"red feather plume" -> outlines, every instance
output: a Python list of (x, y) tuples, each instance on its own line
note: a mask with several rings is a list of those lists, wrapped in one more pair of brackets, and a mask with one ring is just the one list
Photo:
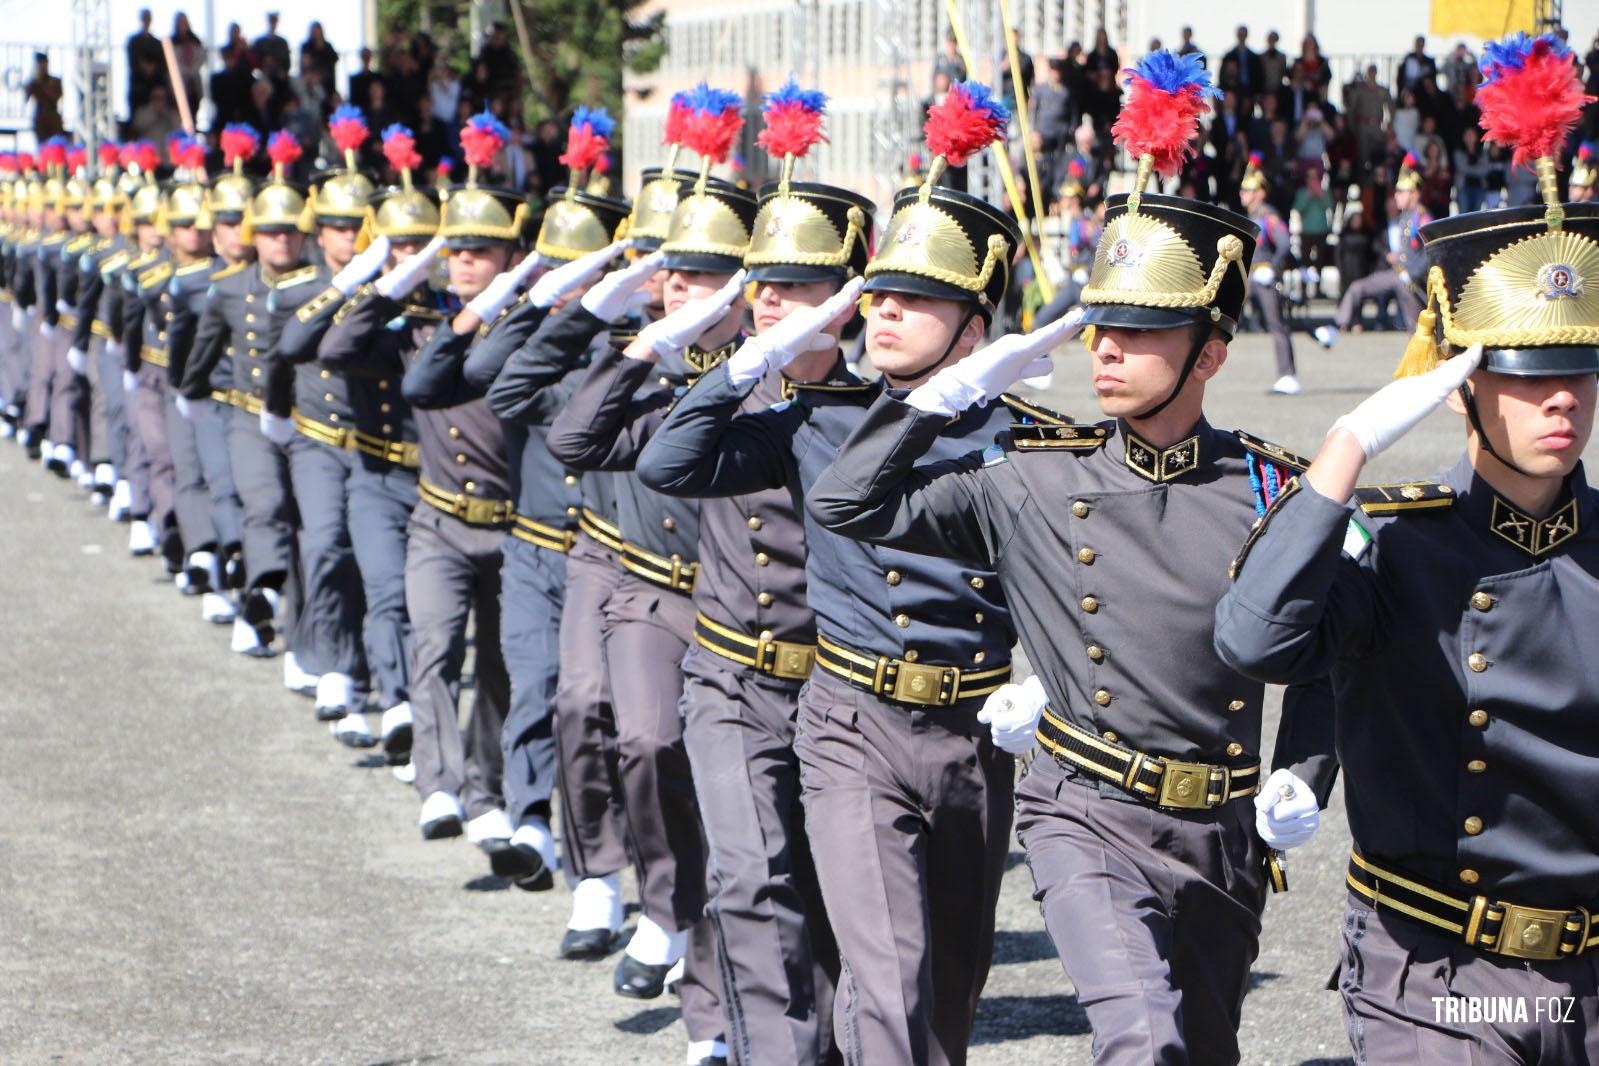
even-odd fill
[(670, 103), (663, 130), (663, 144), (667, 146), (676, 146), (682, 144), (684, 132), (690, 111), (683, 93), (675, 94)]
[(763, 111), (765, 125), (755, 141), (778, 160), (790, 156), (803, 158), (812, 146), (825, 140), (822, 130), (825, 114), (818, 110), (810, 110), (796, 103), (786, 101)]
[(342, 152), (358, 151), (370, 135), (368, 127), (357, 109), (352, 107), (338, 109), (329, 124), (329, 132), (336, 147)]
[(505, 135), (500, 131), (505, 128), (498, 121), (490, 118), (485, 121), (477, 121), (485, 116), (476, 116), (462, 128), (460, 136), (465, 160), (469, 166), (485, 169), (491, 167), (497, 155), (505, 143)]
[(75, 171), (87, 166), (88, 156), (86, 148), (75, 146), (68, 150), (67, 157), (67, 163), (70, 170)]
[(1148, 54), (1126, 73), (1128, 90), (1120, 115), (1112, 127), (1113, 139), (1135, 157), (1152, 156), (1155, 171), (1168, 179), (1177, 175), (1185, 159), (1195, 153), (1191, 143), (1197, 133), (1201, 115), (1208, 109), (1208, 99), (1216, 93), (1198, 55), (1177, 55), (1164, 50)]
[(200, 142), (190, 139), (179, 145), (175, 145), (171, 153), (174, 165), (178, 167), (186, 168), (197, 173), (203, 171), (205, 163), (205, 147)]
[[(1481, 110), (1480, 122), (1488, 142), (1513, 148), (1512, 165), (1530, 168), (1539, 157), (1554, 157), (1579, 119), (1583, 106), (1595, 98), (1586, 96), (1577, 70), (1568, 55), (1562, 55), (1550, 39), (1540, 38), (1525, 42), (1518, 65), (1514, 60), (1500, 64), (1491, 64), (1475, 98)], [(1495, 49), (1486, 50), (1493, 58)]]
[(135, 146), (134, 161), (145, 174), (154, 174), (160, 164), (160, 159), (158, 151), (152, 142), (144, 141)]
[(691, 115), (684, 129), (682, 144), (713, 164), (725, 163), (732, 147), (744, 124), (743, 116), (735, 109), (718, 113)]
[(98, 146), (97, 153), (98, 161), (101, 167), (108, 169), (118, 164), (120, 152), (118, 145), (110, 142), (103, 142)]
[(40, 149), (39, 158), (42, 165), (46, 167), (55, 166), (64, 166), (66, 161), (66, 145), (46, 142)]
[(301, 157), (303, 150), (297, 140), (286, 131), (279, 131), (270, 139), (267, 150), (269, 158), (273, 164), (287, 166), (291, 165)]
[(383, 140), (383, 150), (385, 158), (396, 171), (413, 170), (421, 166), (422, 158), (416, 150), (413, 137), (402, 133), (392, 133)]
[(597, 160), (603, 157), (610, 147), (609, 141), (603, 136), (594, 132), (590, 126), (585, 125), (569, 129), (566, 151), (558, 158), (562, 164), (574, 170), (588, 170), (595, 166)]
[(35, 159), (33, 154), (24, 152), (17, 155), (17, 166), (19, 170), (24, 173), (30, 173), (34, 171), (36, 167)]
[(251, 130), (246, 129), (224, 128), (219, 139), (225, 163), (230, 167), (240, 161), (247, 161), (255, 155), (259, 148), (259, 140)]
[(987, 88), (971, 83), (961, 83), (952, 87), (943, 101), (930, 108), (924, 127), (927, 148), (936, 156), (942, 156), (949, 166), (962, 166), (993, 142), (1004, 136), (1008, 114), (988, 93)]

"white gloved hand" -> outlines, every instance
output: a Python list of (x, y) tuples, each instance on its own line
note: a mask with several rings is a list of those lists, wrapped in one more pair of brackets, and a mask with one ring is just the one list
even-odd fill
[(181, 417), (192, 422), (200, 421), (211, 416), (215, 410), (215, 401), (208, 397), (193, 399), (180, 395), (175, 398), (175, 405)]
[(1048, 374), (1053, 367), (1048, 354), (1078, 329), (1083, 310), (1078, 307), (1061, 319), (1027, 334), (1009, 334), (987, 347), (939, 371), (909, 394), (906, 401), (918, 410), (951, 418), (969, 408), (991, 401), (1020, 379)]
[(599, 276), (610, 262), (628, 246), (627, 240), (616, 240), (604, 248), (587, 254), (573, 261), (551, 269), (538, 279), (529, 291), (529, 299), (537, 307), (547, 309), (553, 307), (561, 297)]
[(44, 339), (49, 339), (53, 337), (54, 327), (49, 321), (41, 319), (39, 326), (39, 336)]
[(56, 299), (55, 306), (58, 315), (69, 315), (74, 313), (74, 306), (64, 299)]
[(1262, 264), (1254, 268), (1251, 274), (1252, 280), (1258, 284), (1265, 286), (1272, 286), (1276, 279), (1276, 274), (1273, 268), (1268, 264)]
[(280, 446), (286, 446), (295, 436), (295, 426), (292, 418), (279, 416), (263, 408), (259, 415), (259, 424), (261, 432), (269, 441)]
[(483, 323), (493, 323), (505, 308), (515, 301), (517, 292), (538, 264), (538, 256), (528, 255), (515, 267), (495, 277), (481, 293), (467, 304), (466, 310), (477, 316)]
[(331, 285), (347, 298), (360, 286), (378, 275), (388, 258), (390, 247), (389, 237), (380, 235), (364, 250), (353, 257), (347, 265), (332, 277)]
[(1020, 684), (1005, 684), (987, 697), (977, 716), (979, 722), (990, 726), (992, 740), (996, 746), (1011, 754), (1022, 754), (1034, 746), (1037, 726), (1047, 700), (1041, 681), (1036, 674)]
[(14, 306), (11, 315), (11, 322), (13, 330), (18, 333), (22, 333), (27, 329), (28, 323), (28, 316), (26, 311), (20, 306)]
[(1482, 344), (1476, 344), (1424, 374), (1398, 379), (1385, 386), (1337, 420), (1329, 432), (1341, 429), (1348, 431), (1360, 445), (1368, 460), (1381, 453), (1412, 428), (1465, 382), (1480, 363), (1483, 352)]
[(739, 297), (746, 272), (740, 269), (720, 289), (708, 296), (691, 301), (640, 331), (637, 342), (661, 357), (682, 352), (713, 326), (721, 322), (730, 307)]
[(860, 277), (851, 280), (836, 294), (814, 308), (797, 309), (761, 334), (750, 338), (729, 358), (727, 366), (730, 381), (735, 388), (742, 388), (766, 376), (770, 371), (779, 370), (806, 353), (836, 348), (837, 340), (823, 331), (847, 313), (853, 314), (853, 306), (865, 282)]
[(643, 287), (660, 268), (666, 256), (658, 251), (642, 257), (631, 264), (608, 273), (586, 291), (580, 299), (580, 305), (597, 319), (609, 323), (618, 321), (631, 311), (639, 309), (649, 298)]
[(125, 394), (131, 394), (137, 392), (140, 387), (139, 379), (135, 372), (124, 369), (122, 372), (122, 380)]
[(1286, 850), (1305, 844), (1319, 827), (1320, 815), (1317, 799), (1311, 787), (1287, 769), (1277, 769), (1270, 775), (1261, 791), (1254, 798), (1257, 834), (1270, 847), (1277, 850)]
[(105, 354), (114, 359), (121, 359), (125, 352), (125, 347), (120, 341), (114, 340), (107, 340), (104, 349)]
[(74, 374), (83, 375), (87, 373), (87, 354), (80, 348), (74, 346), (68, 349), (66, 357), (68, 364)]
[(388, 299), (400, 300), (409, 295), (426, 279), (435, 259), (445, 243), (444, 236), (435, 236), (421, 250), (401, 261), (393, 268), (378, 278), (374, 285), (375, 292)]

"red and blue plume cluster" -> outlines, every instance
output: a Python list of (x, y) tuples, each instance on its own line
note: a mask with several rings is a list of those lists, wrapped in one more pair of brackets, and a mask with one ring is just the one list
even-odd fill
[(1073, 159), (1068, 164), (1068, 173), (1075, 179), (1082, 179), (1086, 173), (1086, 169), (1080, 159)]
[(822, 130), (827, 98), (820, 90), (802, 90), (791, 76), (779, 90), (765, 95), (763, 106), (763, 128), (755, 142), (777, 158), (803, 158), (812, 146), (825, 140)]
[(1250, 151), (1248, 159), (1248, 165), (1258, 169), (1264, 165), (1264, 155), (1259, 151)]
[(413, 131), (405, 125), (396, 123), (389, 126), (382, 131), (382, 145), (385, 158), (396, 171), (403, 171), (418, 168), (423, 161), (416, 149)]
[(574, 112), (569, 128), (565, 151), (559, 158), (559, 162), (575, 171), (591, 170), (610, 148), (610, 139), (614, 132), (615, 122), (602, 107), (593, 108), (578, 107)]
[(470, 166), (484, 168), (491, 166), (497, 154), (509, 139), (509, 129), (486, 109), (471, 117), (462, 129), (460, 138), (466, 162)]
[(451, 173), (454, 167), (454, 160), (450, 157), (444, 156), (439, 159), (435, 169), (435, 181), (441, 183), (450, 181)]
[(337, 108), (329, 118), (328, 128), (335, 145), (339, 150), (347, 152), (359, 150), (370, 134), (361, 110), (353, 105), (345, 104)]
[(153, 143), (145, 139), (141, 139), (123, 145), (120, 155), (120, 161), (124, 167), (138, 167), (143, 173), (153, 174), (158, 167), (160, 161), (158, 152)]
[(1513, 148), (1512, 166), (1530, 167), (1539, 157), (1555, 157), (1559, 148), (1579, 120), (1583, 106), (1595, 98), (1586, 96), (1569, 48), (1552, 33), (1533, 38), (1519, 32), (1498, 41), (1485, 44), (1482, 65), (1483, 81), (1474, 97), (1481, 111), (1480, 123), (1488, 142)]
[(692, 108), (689, 99), (688, 93), (679, 91), (672, 96), (665, 121), (663, 133), (663, 144), (670, 146), (681, 145), (684, 131)]
[(609, 173), (612, 167), (611, 154), (607, 153), (599, 156), (596, 160), (592, 169), (592, 173), (596, 175), (605, 175)]
[(942, 156), (950, 166), (961, 166), (991, 143), (1004, 138), (1011, 114), (986, 85), (971, 80), (954, 84), (943, 101), (931, 107), (923, 129), (928, 148), (936, 156)]
[(173, 166), (179, 168), (185, 168), (196, 171), (204, 168), (205, 146), (187, 133), (178, 133), (169, 140), (167, 147), (168, 156)]
[(58, 166), (65, 166), (68, 143), (64, 137), (55, 136), (46, 140), (39, 150), (39, 160), (44, 167)]
[(226, 165), (231, 167), (237, 162), (250, 160), (258, 152), (260, 144), (259, 135), (255, 129), (247, 124), (239, 123), (228, 123), (219, 136), (219, 144)]
[(913, 152), (909, 157), (907, 165), (910, 172), (914, 173), (918, 173), (925, 167), (926, 161), (923, 155), (919, 152)]
[(736, 93), (710, 87), (702, 81), (686, 93), (686, 102), (689, 109), (682, 131), (681, 144), (711, 163), (722, 163), (727, 161), (733, 144), (743, 127), (742, 100)]
[(1588, 141), (1583, 141), (1579, 146), (1576, 154), (1578, 159), (1585, 161), (1592, 159), (1599, 155), (1599, 147), (1592, 142)]
[(74, 172), (87, 166), (88, 156), (87, 150), (83, 146), (74, 145), (68, 148), (67, 159), (68, 168)]
[(1421, 164), (1418, 158), (1413, 152), (1407, 151), (1400, 166), (1414, 170), (1419, 169)]
[(16, 153), (6, 152), (0, 154), (0, 171), (15, 173), (18, 169), (18, 162)]
[(1165, 49), (1148, 54), (1126, 72), (1128, 93), (1119, 116), (1112, 128), (1113, 139), (1135, 157), (1152, 156), (1156, 172), (1167, 178), (1176, 176), (1185, 158), (1194, 153), (1191, 143), (1210, 98), (1219, 96), (1198, 53), (1179, 56)]
[(25, 173), (32, 173), (36, 168), (35, 159), (33, 154), (24, 152), (17, 155), (17, 167), (20, 172)]
[(119, 146), (112, 142), (102, 142), (97, 148), (97, 157), (100, 167), (107, 170), (117, 165), (120, 154)]
[(267, 149), (268, 157), (274, 165), (288, 167), (297, 161), (302, 155), (301, 145), (289, 130), (278, 130), (269, 138)]

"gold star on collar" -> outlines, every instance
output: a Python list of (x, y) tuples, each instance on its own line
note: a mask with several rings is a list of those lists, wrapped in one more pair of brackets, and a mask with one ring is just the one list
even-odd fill
[(1124, 426), (1125, 444), (1125, 461), (1128, 467), (1147, 480), (1158, 482), (1170, 481), (1197, 468), (1199, 464), (1200, 443), (1198, 434), (1164, 449), (1158, 449)]
[(692, 376), (697, 377), (704, 374), (730, 357), (738, 345), (743, 339), (742, 335), (722, 347), (708, 351), (690, 347), (683, 355)]
[(1535, 557), (1546, 553), (1575, 536), (1578, 531), (1578, 517), (1577, 500), (1573, 497), (1547, 518), (1539, 521), (1523, 513), (1495, 493), (1493, 500), (1489, 523), (1491, 531), (1496, 535)]

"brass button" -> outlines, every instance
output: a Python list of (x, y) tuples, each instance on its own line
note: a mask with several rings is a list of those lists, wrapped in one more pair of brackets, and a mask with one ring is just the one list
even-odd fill
[(253, 303), (254, 299), (254, 294), (247, 294), (245, 297), (245, 302), (248, 304)]
[(1096, 645), (1089, 645), (1086, 649), (1086, 653), (1090, 660), (1097, 663), (1102, 661), (1105, 656), (1103, 649)]
[(331, 423), (336, 423), (341, 419), (337, 413), (330, 413), (328, 417)]
[(1468, 655), (1467, 664), (1470, 669), (1475, 672), (1482, 672), (1486, 670), (1489, 664), (1486, 656), (1479, 652), (1475, 652)]
[(1093, 698), (1096, 703), (1101, 706), (1108, 706), (1112, 698), (1108, 690), (1104, 689), (1098, 689), (1093, 693)]
[(661, 375), (658, 379), (658, 383), (662, 386), (670, 386), (670, 379), (665, 375)]
[(452, 425), (448, 429), (448, 436), (453, 439), (459, 439), (461, 435), (461, 432), (458, 427)]
[(1072, 515), (1080, 519), (1087, 517), (1090, 511), (1090, 506), (1086, 501), (1080, 500), (1072, 502), (1071, 509)]
[(1479, 774), (1486, 771), (1487, 765), (1485, 761), (1480, 759), (1475, 759), (1467, 762), (1467, 770), (1472, 773)]
[(226, 354), (230, 356), (236, 354), (234, 346), (230, 345), (226, 349)]
[(246, 313), (245, 319), (247, 323), (252, 323), (255, 321), (255, 317), (253, 313)]
[(663, 519), (662, 524), (663, 528), (669, 531), (675, 530), (675, 520), (669, 517)]
[(1077, 555), (1078, 561), (1083, 564), (1091, 564), (1095, 561), (1096, 554), (1092, 549), (1085, 547), (1078, 550)]
[(1470, 600), (1471, 607), (1479, 611), (1486, 612), (1494, 606), (1495, 602), (1494, 598), (1490, 595), (1480, 591), (1473, 594)]
[(567, 506), (566, 510), (567, 516), (576, 516), (580, 509), (576, 506)]
[(246, 340), (252, 340), (256, 339), (256, 333), (253, 331), (246, 331)]
[(390, 434), (393, 432), (391, 424), (382, 424), (381, 431), (386, 435)]
[(766, 629), (761, 631), (759, 638), (760, 641), (765, 642), (771, 641), (775, 635), (774, 630)]
[[(164, 330), (162, 331), (158, 331), (158, 339), (163, 341), (167, 339), (167, 334)], [(253, 340), (253, 333), (248, 336)]]
[(464, 465), (467, 461), (467, 456), (463, 453), (457, 453), (454, 460), (459, 464)]
[(886, 582), (891, 586), (896, 586), (901, 583), (902, 575), (896, 570), (891, 570), (886, 573), (885, 578)]
[(1479, 876), (1478, 872), (1469, 868), (1460, 870), (1459, 878), (1462, 883), (1469, 885), (1474, 885), (1479, 881)]
[(1229, 744), (1225, 750), (1227, 755), (1234, 757), (1242, 754), (1244, 749), (1242, 745), (1238, 742), (1234, 742)]
[(973, 589), (981, 590), (985, 587), (985, 580), (980, 576), (974, 576), (968, 580), (970, 585)]
[(919, 658), (919, 652), (915, 649), (907, 649), (905, 652), (903, 657), (906, 662), (917, 662)]
[(251, 367), (251, 376), (257, 378), (261, 376), (261, 371), (259, 367)]
[(383, 391), (388, 390), (390, 386), (389, 379), (380, 379), (378, 383), (378, 388)]
[(1470, 724), (1479, 728), (1486, 726), (1489, 720), (1489, 715), (1484, 709), (1475, 709), (1468, 715), (1468, 720)]
[(1228, 705), (1228, 710), (1232, 712), (1237, 712), (1242, 710), (1247, 706), (1244, 700), (1232, 700)]
[(766, 566), (770, 563), (770, 558), (768, 554), (764, 552), (758, 552), (755, 557), (755, 563), (759, 566)]
[(762, 521), (760, 517), (752, 515), (748, 518), (747, 523), (749, 529), (753, 531), (759, 531), (762, 527)]
[(974, 613), (975, 622), (980, 625), (984, 620), (985, 616), (983, 612), (979, 611)]
[(682, 563), (682, 557), (680, 553), (672, 553), (671, 560), (675, 563)]
[(900, 613), (895, 616), (894, 621), (896, 625), (901, 628), (907, 628), (910, 624), (910, 619), (908, 615), (904, 613)]
[(1481, 833), (1484, 826), (1480, 817), (1472, 816), (1465, 819), (1463, 825), (1464, 831), (1469, 835), (1477, 835)]
[(1117, 734), (1112, 731), (1107, 730), (1102, 733), (1102, 736), (1106, 741), (1114, 743), (1118, 740)]
[(469, 493), (475, 491), (476, 487), (476, 482), (469, 480), (464, 483), (463, 490)]
[(973, 663), (980, 664), (985, 660), (986, 655), (983, 651), (974, 652)]
[(328, 369), (321, 370), (319, 375), (321, 379), (326, 380), (330, 379), (331, 375)]
[(259, 350), (252, 347), (246, 353), (248, 357), (254, 359), (259, 357)]
[(391, 405), (385, 402), (385, 403), (380, 404), (379, 409), (380, 413), (385, 414), (391, 413)]
[(1099, 606), (1098, 600), (1092, 596), (1087, 596), (1082, 599), (1080, 603), (1081, 609), (1087, 613), (1096, 613)]
[(564, 483), (569, 486), (576, 485), (578, 480), (578, 478), (574, 475), (569, 474), (564, 476)]
[(324, 401), (330, 403), (334, 401), (334, 396), (330, 393), (324, 393)]
[(758, 604), (762, 606), (768, 606), (772, 603), (773, 598), (769, 592), (762, 592), (758, 594), (757, 599)]

